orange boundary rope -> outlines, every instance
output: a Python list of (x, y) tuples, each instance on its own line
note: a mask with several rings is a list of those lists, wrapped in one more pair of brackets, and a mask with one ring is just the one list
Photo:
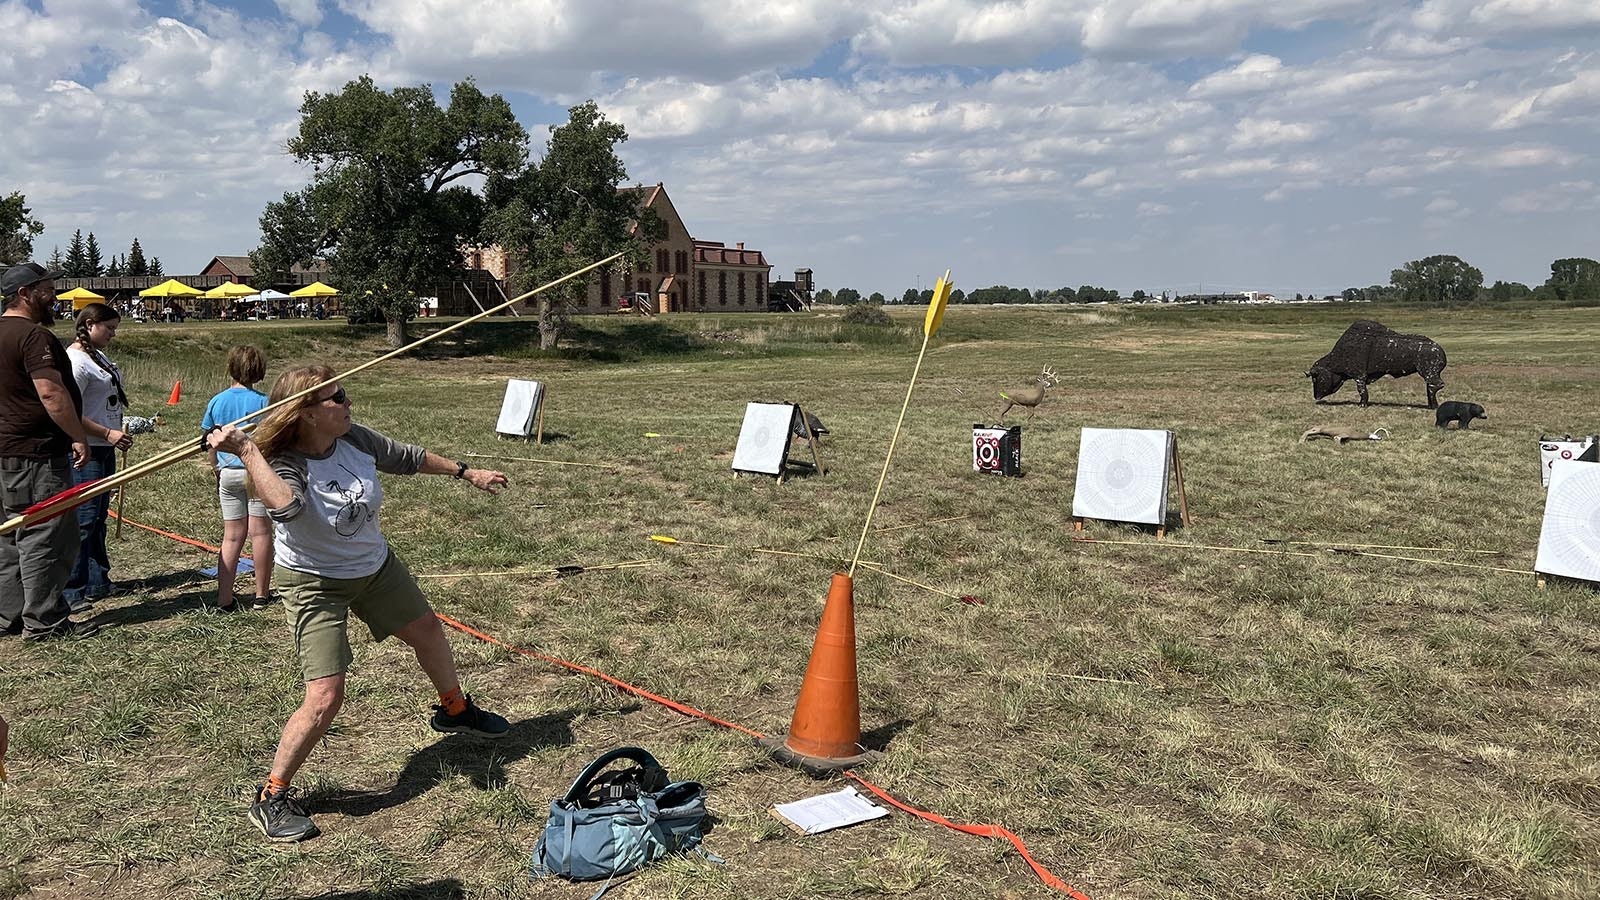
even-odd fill
[[(471, 637), (518, 654), (599, 679), (623, 692), (646, 699), (685, 715), (703, 720), (759, 739), (767, 736), (762, 733), (688, 705), (654, 693), (595, 669), (510, 643), (479, 630), (435, 610), (435, 614), (442, 623)], [(921, 819), (967, 835), (1006, 840), (1014, 847), (1042, 883), (1066, 894), (1074, 900), (1091, 899), (1057, 877), (1034, 858), (1023, 840), (1013, 832), (999, 825), (956, 823), (938, 814), (911, 805), (896, 798), (880, 787), (849, 770), (843, 774), (895, 808)], [(199, 541), (123, 518), (127, 524), (198, 548), (214, 551), (221, 549)]]

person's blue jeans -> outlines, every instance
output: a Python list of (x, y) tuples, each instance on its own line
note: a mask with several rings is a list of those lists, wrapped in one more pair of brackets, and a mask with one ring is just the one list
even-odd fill
[[(76, 507), (81, 545), (72, 574), (62, 595), (72, 605), (106, 596), (110, 589), (109, 574), (110, 564), (106, 547), (107, 525), (110, 497), (109, 491)], [(116, 451), (114, 447), (90, 446), (90, 460), (80, 469), (75, 470), (75, 485), (111, 476), (116, 470)]]

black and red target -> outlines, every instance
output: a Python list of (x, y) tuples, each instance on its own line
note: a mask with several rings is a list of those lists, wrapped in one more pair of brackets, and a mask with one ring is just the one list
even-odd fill
[(1021, 425), (1009, 428), (985, 426), (981, 424), (973, 424), (973, 469), (978, 472), (1010, 476), (1021, 476)]

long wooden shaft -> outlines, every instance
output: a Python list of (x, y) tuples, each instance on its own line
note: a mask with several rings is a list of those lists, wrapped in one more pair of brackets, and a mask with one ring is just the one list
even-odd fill
[[(49, 519), (96, 497), (203, 451), (201, 441), (191, 441), (172, 448), (139, 465), (95, 483), (83, 491), (48, 504), (30, 514), (15, 516), (0, 525), (0, 535)], [(620, 259), (624, 254), (619, 252), (533, 289), (525, 293), (337, 375), (333, 378), (289, 396), (228, 424), (238, 426), (306, 396), (314, 394), (331, 383), (350, 377), (529, 298)]]
[(853, 576), (860, 561), (860, 557), (866, 538), (870, 532), (872, 519), (882, 491), (900, 432), (931, 335), (926, 333), (918, 355), (912, 375), (880, 475), (851, 563), (848, 575)]
[[(122, 536), (122, 527), (125, 497), (127, 492), (125, 487), (118, 491), (118, 500), (116, 513), (117, 521), (115, 536), (116, 540), (120, 540)], [(123, 450), (121, 454), (123, 469), (127, 469), (127, 451)]]

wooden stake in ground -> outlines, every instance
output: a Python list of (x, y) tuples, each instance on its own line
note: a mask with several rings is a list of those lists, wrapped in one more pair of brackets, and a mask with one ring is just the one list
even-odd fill
[(847, 575), (854, 576), (866, 538), (870, 532), (872, 519), (880, 499), (883, 487), (915, 385), (930, 339), (939, 327), (949, 298), (951, 287), (948, 269), (945, 274), (936, 284), (924, 322), (924, 337), (891, 440), (874, 494), (869, 506), (861, 534)]
[[(124, 471), (103, 479), (77, 486), (38, 503), (0, 525), (0, 536), (53, 518), (89, 500), (205, 451), (204, 440), (180, 444)], [(248, 430), (254, 426), (247, 421), (262, 417), (274, 410), (313, 394), (330, 384), (352, 376), (439, 338), (456, 330), (620, 259), (624, 255), (619, 252), (547, 283), (518, 296), (344, 372), (327, 381), (307, 388), (228, 424)]]

